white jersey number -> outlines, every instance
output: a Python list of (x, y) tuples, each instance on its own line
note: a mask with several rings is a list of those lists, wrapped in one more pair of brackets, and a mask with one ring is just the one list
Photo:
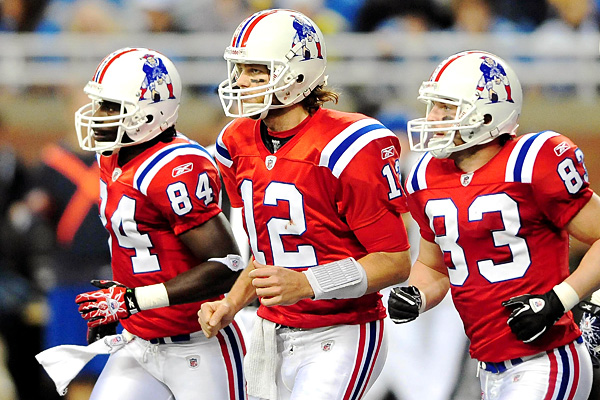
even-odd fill
[[(297, 251), (286, 251), (283, 244), (283, 236), (288, 235), (301, 236), (306, 230), (306, 220), (304, 212), (303, 194), (292, 184), (279, 182), (271, 182), (265, 190), (262, 206), (277, 206), (282, 202), (286, 202), (289, 208), (289, 218), (271, 218), (266, 224), (274, 265), (282, 266), (291, 268), (317, 265), (316, 251), (312, 245), (297, 245)], [(241, 185), (241, 191), (244, 208), (245, 220), (250, 243), (255, 258), (258, 262), (266, 264), (265, 253), (259, 249), (254, 214), (254, 198), (253, 183), (249, 180), (245, 180)]]
[[(153, 246), (148, 234), (144, 234), (140, 233), (137, 227), (137, 223), (134, 218), (135, 214), (136, 201), (129, 197), (123, 196), (119, 202), (117, 208), (110, 219), (111, 223), (111, 229), (118, 242), (119, 246), (126, 248), (135, 250), (135, 256), (131, 257), (132, 267), (134, 273), (141, 273), (158, 271), (161, 269), (157, 256), (150, 253), (150, 250)], [(100, 196), (101, 200), (100, 209), (100, 218), (105, 228), (107, 224), (106, 212), (107, 192), (107, 184), (101, 181), (100, 190)], [(109, 239), (109, 244), (112, 253), (111, 241)]]
[[(505, 193), (478, 196), (468, 208), (469, 222), (481, 221), (485, 213), (498, 212), (502, 220), (504, 229), (491, 232), (495, 247), (508, 246), (512, 255), (512, 261), (500, 264), (496, 264), (490, 259), (477, 260), (477, 264), (480, 274), (489, 281), (494, 283), (517, 278), (524, 276), (531, 263), (528, 246), (524, 238), (518, 236), (521, 224), (518, 206), (515, 200)], [(469, 275), (464, 249), (457, 243), (460, 233), (458, 218), (458, 209), (451, 199), (435, 199), (427, 202), (425, 211), (430, 221), (430, 228), (434, 230), (433, 222), (435, 217), (443, 217), (445, 234), (434, 238), (442, 251), (449, 253), (454, 267), (449, 269), (449, 278), (452, 285), (459, 286), (463, 285)]]
[(388, 199), (391, 200), (402, 196), (402, 192), (396, 182), (396, 177), (400, 178), (400, 172), (399, 161), (397, 158), (395, 161), (395, 171), (393, 171), (389, 163), (385, 165), (382, 170), (382, 174), (386, 179), (390, 190), (388, 194)]
[(584, 163), (584, 158), (583, 153), (580, 149), (576, 149), (575, 154), (578, 163), (582, 165), (585, 172), (583, 176), (581, 176), (576, 168), (574, 161), (570, 158), (563, 159), (557, 166), (557, 171), (560, 177), (563, 181), (567, 190), (571, 194), (576, 194), (583, 187), (584, 183), (589, 183), (587, 169)]

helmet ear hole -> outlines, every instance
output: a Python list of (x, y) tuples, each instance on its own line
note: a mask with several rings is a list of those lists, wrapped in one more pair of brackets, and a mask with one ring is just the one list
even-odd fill
[(299, 74), (296, 80), (297, 83), (301, 83), (303, 82), (305, 77), (304, 76), (303, 74)]
[(146, 117), (146, 121), (147, 123), (151, 123), (152, 122), (154, 118), (153, 115), (147, 115)]
[(483, 118), (484, 119), (483, 123), (487, 125), (488, 124), (492, 122), (492, 118), (493, 119), (491, 114), (485, 114)]

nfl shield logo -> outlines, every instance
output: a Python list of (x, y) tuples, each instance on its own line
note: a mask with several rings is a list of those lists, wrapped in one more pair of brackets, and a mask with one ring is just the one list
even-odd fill
[(543, 309), (545, 305), (545, 301), (543, 299), (539, 298), (534, 298), (530, 300), (530, 305), (532, 310), (536, 313)]
[(121, 175), (122, 174), (122, 170), (119, 168), (115, 168), (113, 171), (112, 176), (112, 180), (113, 182), (117, 180)]
[(462, 185), (465, 187), (469, 185), (472, 179), (473, 175), (473, 173), (462, 174), (460, 180)]
[(331, 350), (334, 344), (334, 341), (332, 340), (326, 340), (328, 341), (324, 341), (321, 343), (321, 347), (323, 351), (327, 352)]
[(266, 168), (269, 170), (273, 169), (277, 159), (277, 157), (272, 155), (270, 155), (266, 157), (265, 162)]
[(186, 357), (187, 362), (190, 369), (195, 369), (199, 367), (199, 356), (195, 355), (191, 356)]

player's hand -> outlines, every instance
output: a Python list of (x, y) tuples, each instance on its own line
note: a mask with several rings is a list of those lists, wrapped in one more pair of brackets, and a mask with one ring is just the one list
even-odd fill
[(84, 293), (77, 295), (75, 301), (79, 306), (78, 310), (81, 314), (83, 318), (87, 320), (88, 327), (92, 328), (101, 325), (111, 324), (127, 318), (140, 310), (133, 290), (117, 282), (105, 280), (93, 280), (90, 282), (101, 290)]
[(261, 264), (254, 260), (255, 269), (250, 272), (249, 276), (252, 280), (252, 285), (256, 288), (256, 293), (262, 305), (266, 306), (283, 305), (289, 305), (297, 303), (300, 299), (310, 298), (315, 295), (305, 274), (286, 268), (275, 266)]
[(507, 322), (511, 329), (518, 339), (526, 343), (532, 342), (545, 332), (550, 327), (560, 319), (565, 312), (564, 306), (554, 291), (555, 290), (551, 290), (545, 294), (539, 295), (527, 294), (514, 297), (502, 303), (503, 306), (512, 310)]
[(102, 325), (92, 327), (88, 327), (87, 332), (87, 340), (88, 344), (91, 344), (98, 340), (110, 335), (115, 335), (118, 322), (113, 322), (113, 323)]
[(233, 320), (236, 313), (234, 307), (230, 306), (226, 298), (221, 300), (212, 302), (206, 302), (202, 304), (200, 309), (198, 312), (198, 321), (200, 324), (203, 332), (208, 339), (214, 336), (223, 328), (230, 324)]
[(579, 304), (579, 308), (584, 311), (580, 323), (580, 327), (585, 344), (591, 357), (594, 368), (600, 368), (600, 306), (593, 303), (584, 301)]
[(388, 302), (388, 310), (391, 320), (397, 324), (409, 322), (417, 318), (422, 304), (422, 300), (420, 292), (415, 286), (409, 286), (407, 287), (396, 287), (391, 290)]

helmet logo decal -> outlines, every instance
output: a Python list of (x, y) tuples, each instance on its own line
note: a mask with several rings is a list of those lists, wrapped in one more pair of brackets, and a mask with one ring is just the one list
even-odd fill
[[(141, 91), (139, 101), (150, 100), (155, 103), (161, 101), (161, 95), (158, 89), (162, 86), (166, 84), (169, 99), (175, 99), (171, 78), (163, 61), (158, 57), (152, 54), (147, 54), (142, 57), (144, 59), (143, 70), (145, 74), (145, 77), (140, 89)], [(146, 100), (145, 95), (148, 90), (150, 90), (150, 98)]]
[[(491, 103), (496, 103), (500, 101), (498, 94), (494, 89), (494, 85), (499, 85), (503, 84), (506, 92), (506, 101), (509, 102), (514, 103), (512, 98), (510, 82), (502, 65), (492, 58), (488, 56), (482, 56), (481, 59), (483, 60), (480, 66), (480, 70), (482, 75), (477, 85), (477, 95), (480, 100), (487, 96)], [(486, 93), (484, 95), (484, 89), (486, 89)]]
[[(323, 59), (321, 44), (316, 30), (309, 21), (294, 14), (293, 27), (296, 33), (293, 39), (292, 48), (301, 43), (301, 55), (304, 61), (309, 60), (314, 58)], [(312, 54), (308, 46), (309, 44), (314, 42), (316, 49), (316, 54)]]

